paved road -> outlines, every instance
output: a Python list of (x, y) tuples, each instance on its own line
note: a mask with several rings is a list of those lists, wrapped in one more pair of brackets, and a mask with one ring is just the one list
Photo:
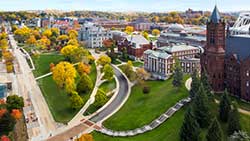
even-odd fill
[(117, 110), (117, 107), (121, 107), (120, 106), (123, 102), (125, 98), (126, 100), (127, 95), (129, 95), (128, 91), (129, 89), (129, 85), (126, 79), (121, 72), (117, 68), (113, 67), (114, 69), (115, 74), (118, 79), (119, 83), (119, 90), (118, 94), (112, 102), (104, 109), (98, 114), (91, 118), (90, 120), (94, 122), (98, 122), (103, 120), (115, 111)]

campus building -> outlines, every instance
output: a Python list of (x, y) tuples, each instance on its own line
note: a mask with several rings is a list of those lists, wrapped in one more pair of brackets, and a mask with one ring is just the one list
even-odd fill
[(124, 51), (126, 51), (130, 58), (135, 59), (141, 59), (143, 55), (143, 52), (149, 49), (152, 49), (153, 47), (152, 43), (150, 42), (145, 38), (141, 35), (128, 35), (122, 38), (118, 41), (117, 42), (118, 50), (120, 53), (124, 53)]
[(179, 59), (182, 69), (184, 73), (191, 73), (195, 70), (200, 71), (200, 59), (196, 58), (195, 57), (200, 53), (200, 49), (196, 47), (184, 44), (174, 44), (172, 45), (163, 47), (155, 49), (156, 50), (147, 50), (145, 51), (143, 56), (144, 62), (144, 69), (151, 73), (153, 77), (158, 79), (165, 80), (170, 76), (172, 75), (173, 69), (173, 64), (175, 64), (175, 59)]
[[(225, 26), (225, 22), (221, 18), (217, 7), (215, 7), (210, 19), (207, 24), (207, 42), (204, 53), (201, 58), (202, 73), (206, 72), (207, 74), (213, 90), (216, 92), (221, 92), (225, 90), (225, 88), (233, 95), (250, 102), (250, 41), (250, 33), (249, 31), (250, 23), (245, 22), (244, 24), (239, 24), (236, 22), (237, 27), (231, 29), (231, 32), (228, 27), (226, 36)], [(239, 29), (241, 29), (249, 33), (243, 32), (239, 32)], [(238, 31), (236, 33), (235, 29)]]
[(105, 29), (102, 27), (93, 23), (85, 23), (80, 29), (78, 32), (78, 37), (80, 41), (85, 41), (87, 45), (87, 47), (92, 48), (96, 48), (103, 47), (103, 41), (112, 38), (112, 35), (110, 31)]

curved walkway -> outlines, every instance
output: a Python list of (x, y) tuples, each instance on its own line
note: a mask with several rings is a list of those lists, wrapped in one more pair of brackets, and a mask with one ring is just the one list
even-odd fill
[(90, 121), (96, 122), (101, 122), (105, 120), (111, 116), (117, 111), (121, 108), (128, 98), (130, 93), (130, 88), (128, 79), (117, 67), (113, 65), (114, 71), (117, 78), (119, 82), (119, 91), (117, 95), (109, 105), (107, 106), (101, 111), (97, 114), (91, 118), (90, 117)]
[[(133, 136), (145, 133), (146, 132), (150, 131), (156, 128), (163, 123), (172, 116), (186, 104), (190, 102), (191, 100), (192, 99), (188, 97), (188, 98), (183, 99), (178, 102), (172, 107), (167, 110), (167, 111), (157, 118), (151, 122), (151, 123), (140, 128), (137, 128), (133, 130), (121, 131), (115, 131), (108, 129), (103, 126), (101, 129), (97, 130), (98, 131), (102, 133), (110, 136), (121, 137), (129, 136)], [(185, 83), (186, 89), (187, 87), (188, 91), (191, 84), (191, 78), (190, 77)]]

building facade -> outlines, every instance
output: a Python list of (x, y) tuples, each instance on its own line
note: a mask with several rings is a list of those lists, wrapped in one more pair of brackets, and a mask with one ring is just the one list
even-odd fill
[(227, 35), (225, 35), (225, 24), (223, 20), (221, 20), (219, 12), (216, 6), (210, 18), (210, 20), (207, 24), (207, 44), (205, 48), (204, 55), (203, 53), (201, 59), (202, 72), (207, 73), (210, 83), (214, 92), (221, 92), (225, 90), (225, 88), (233, 95), (237, 97), (241, 98), (247, 101), (250, 101), (250, 78), (249, 74), (250, 70), (250, 34), (240, 35), (231, 34), (229, 30), (227, 31)]
[(156, 50), (148, 50), (144, 52), (144, 57), (143, 55), (144, 61), (144, 69), (151, 73), (153, 77), (158, 79), (165, 80), (170, 76), (171, 76), (173, 68), (173, 64), (175, 64), (175, 59), (177, 58), (180, 62), (183, 72), (186, 73), (190, 74), (191, 73), (195, 70), (200, 71), (200, 59), (194, 57), (199, 54), (200, 50), (199, 48), (192, 46), (191, 46), (184, 44), (174, 44), (176, 45), (167, 46), (155, 49)]
[(103, 47), (103, 41), (112, 38), (112, 35), (110, 31), (105, 29), (104, 28), (93, 23), (87, 23), (83, 25), (78, 32), (78, 37), (80, 41), (85, 41), (87, 45), (87, 47), (92, 48), (96, 48)]
[(141, 59), (143, 56), (143, 52), (149, 49), (152, 49), (153, 47), (152, 43), (151, 43), (145, 38), (141, 35), (129, 35), (122, 38), (120, 39), (122, 40), (117, 41), (118, 51), (118, 52), (123, 53), (125, 51), (126, 51), (130, 58), (135, 59)]

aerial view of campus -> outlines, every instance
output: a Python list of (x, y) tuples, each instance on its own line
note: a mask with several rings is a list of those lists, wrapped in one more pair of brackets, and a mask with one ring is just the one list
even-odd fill
[(250, 0), (105, 0), (1, 0), (0, 5), (0, 141), (250, 141)]

